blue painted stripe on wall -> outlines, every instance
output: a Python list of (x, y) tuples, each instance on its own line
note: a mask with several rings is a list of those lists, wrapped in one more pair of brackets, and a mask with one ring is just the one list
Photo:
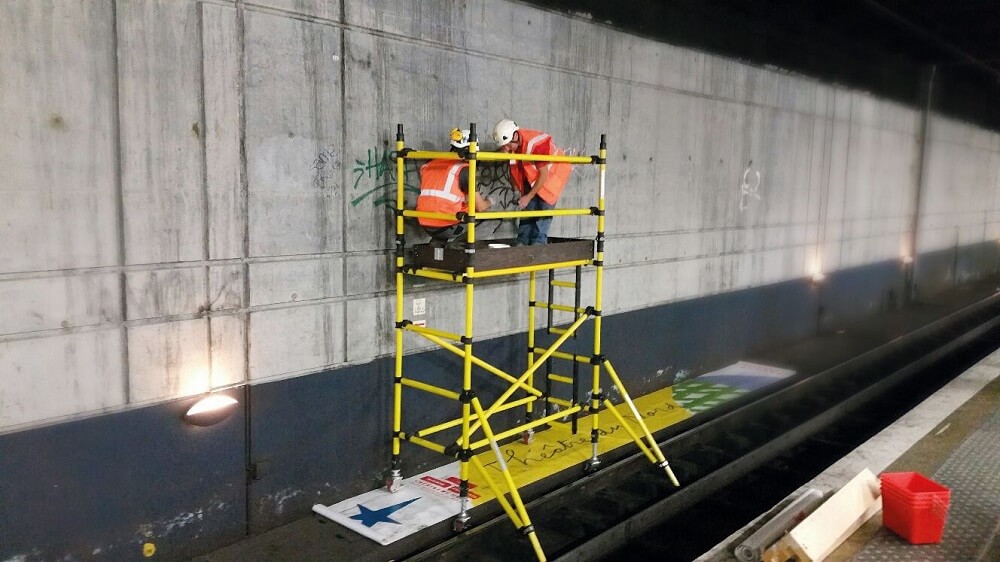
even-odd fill
[[(181, 559), (203, 551), (208, 536), (214, 545), (241, 539), (245, 526), (244, 415), (242, 407), (229, 419), (213, 427), (195, 427), (183, 422), (182, 415), (195, 400), (185, 399), (129, 411), (0, 436), (0, 560), (24, 555), (27, 560), (82, 559), (140, 559), (144, 542), (155, 543), (158, 558)], [(242, 400), (239, 389), (229, 393)]]
[[(158, 545), (157, 559), (179, 559), (224, 545), (244, 537), (246, 523), (256, 533), (304, 516), (315, 502), (331, 503), (377, 486), (388, 459), (392, 358), (384, 358), (368, 363), (231, 391), (250, 393), (250, 456), (257, 478), (247, 486), (245, 410), (213, 428), (194, 428), (179, 421), (192, 399), (177, 400), (153, 406), (0, 436), (0, 560), (22, 554), (43, 560), (65, 556), (118, 559), (137, 557), (142, 542), (150, 539)], [(759, 350), (809, 336), (818, 329), (833, 329), (838, 322), (886, 307), (902, 286), (902, 270), (896, 260), (830, 273), (820, 288), (801, 279), (609, 316), (604, 319), (604, 349), (636, 396), (670, 384), (679, 369), (704, 372)], [(999, 271), (1000, 257), (996, 243), (988, 243), (920, 256), (916, 273), (918, 288), (949, 287), (956, 271), (969, 278)], [(406, 365), (428, 381), (458, 389), (457, 358), (441, 350), (407, 356)], [(523, 366), (526, 336), (519, 334), (476, 343), (477, 355), (512, 370)], [(406, 427), (431, 424), (451, 414), (454, 406), (434, 396), (407, 402)], [(408, 474), (442, 462), (442, 457), (411, 446), (404, 449)], [(577, 353), (589, 354), (593, 333), (587, 327), (575, 343)], [(479, 390), (488, 399), (497, 395), (503, 386), (496, 382)], [(512, 421), (520, 412), (510, 412), (506, 420)], [(816, 319), (822, 301), (823, 320)]]

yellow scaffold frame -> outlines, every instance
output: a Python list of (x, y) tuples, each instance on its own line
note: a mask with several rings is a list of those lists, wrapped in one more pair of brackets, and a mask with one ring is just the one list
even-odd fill
[[(546, 558), (513, 478), (500, 451), (499, 442), (520, 434), (529, 440), (534, 429), (570, 415), (586, 414), (591, 416), (591, 456), (585, 467), (589, 472), (598, 468), (599, 411), (608, 410), (650, 461), (663, 469), (676, 487), (678, 481), (610, 361), (602, 354), (601, 339), (605, 212), (606, 136), (602, 134), (598, 156), (558, 156), (479, 152), (475, 123), (470, 125), (470, 145), (461, 152), (418, 151), (405, 148), (402, 124), (397, 125), (396, 152), (397, 173), (395, 279), (396, 283), (395, 332), (395, 369), (393, 391), (392, 456), (387, 488), (396, 492), (402, 480), (400, 463), (401, 443), (405, 441), (460, 460), (460, 512), (454, 521), (455, 531), (466, 530), (469, 519), (469, 463), (493, 491), (499, 503), (514, 525), (527, 536), (539, 561)], [(476, 212), (476, 197), (469, 197), (466, 216), (404, 209), (404, 161), (432, 159), (464, 160), (468, 162), (469, 193), (476, 193), (476, 166), (479, 161), (513, 161), (558, 162), (578, 165), (597, 164), (599, 171), (598, 197), (596, 208), (525, 211)], [(469, 263), (463, 273), (406, 265), (404, 219), (421, 217), (464, 221), (466, 228), (466, 252), (474, 252), (477, 219), (499, 219), (594, 215), (598, 218), (594, 258), (478, 271)], [(529, 273), (528, 344), (527, 368), (518, 375), (511, 374), (473, 355), (473, 310), (475, 279)], [(465, 327), (462, 335), (415, 324), (404, 318), (404, 274), (458, 283), (465, 285)], [(463, 359), (461, 392), (452, 390), (403, 376), (404, 332), (415, 333)], [(595, 303), (593, 307), (568, 306), (536, 301), (536, 276), (538, 271), (595, 266)], [(535, 372), (552, 357), (593, 366), (589, 404), (557, 399), (535, 387)], [(402, 390), (405, 386), (461, 403), (460, 417), (411, 432), (402, 431)], [(566, 328), (549, 328), (558, 338), (547, 348), (535, 346), (535, 308), (572, 312), (577, 319)], [(491, 405), (484, 407), (474, 392), (472, 377), (473, 364), (511, 385)], [(593, 356), (587, 357), (558, 350), (587, 320), (593, 320)], [(640, 431), (630, 426), (601, 390), (602, 367), (620, 393)], [(496, 433), (490, 423), (491, 415), (522, 406), (526, 407), (526, 422)], [(497, 484), (473, 453), (488, 446), (493, 450), (503, 477), (506, 493)], [(461, 425), (461, 435), (456, 442), (444, 444), (431, 440), (429, 436)], [(560, 411), (533, 418), (533, 404), (539, 400), (562, 407)], [(573, 383), (569, 377), (548, 374), (546, 382)], [(550, 280), (554, 286), (579, 288), (579, 274), (576, 283)], [(511, 399), (518, 390), (525, 392), (524, 398)], [(474, 439), (480, 429), (483, 437)]]

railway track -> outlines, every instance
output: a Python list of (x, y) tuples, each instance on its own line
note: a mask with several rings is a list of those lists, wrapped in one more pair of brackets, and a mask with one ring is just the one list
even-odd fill
[[(891, 319), (875, 328), (886, 342), (853, 355), (850, 337), (835, 334), (812, 341), (813, 354), (808, 346), (784, 358), (800, 373), (780, 387), (771, 386), (662, 431), (657, 436), (683, 486), (674, 489), (659, 471), (638, 454), (610, 461), (604, 469), (535, 498), (527, 506), (549, 560), (582, 561), (653, 555), (665, 560), (691, 560), (759, 514), (997, 347), (1000, 336), (1000, 296), (993, 295), (941, 317), (909, 333), (893, 337), (898, 328)], [(533, 560), (529, 544), (504, 517), (497, 517), (405, 559), (414, 560)], [(859, 327), (856, 343), (874, 336)]]

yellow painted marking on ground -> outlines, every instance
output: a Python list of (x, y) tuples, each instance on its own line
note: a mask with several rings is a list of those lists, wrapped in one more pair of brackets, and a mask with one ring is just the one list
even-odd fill
[[(577, 435), (571, 433), (571, 423), (554, 423), (550, 429), (537, 433), (533, 443), (528, 446), (517, 440), (499, 448), (517, 486), (525, 486), (566, 469), (582, 469), (582, 464), (589, 459), (591, 450), (589, 424), (579, 423)], [(635, 403), (650, 431), (655, 432), (694, 415), (673, 399), (673, 389), (668, 387), (635, 399)], [(599, 450), (601, 454), (634, 443), (610, 413), (604, 412), (600, 418), (600, 429)], [(472, 501), (475, 506), (495, 499), (493, 491), (473, 476), (472, 481), (477, 498)], [(501, 473), (495, 454), (490, 448), (476, 455), (488, 470), (494, 471), (498, 477)], [(615, 407), (641, 436), (641, 430), (633, 419), (627, 404), (620, 404)], [(670, 451), (664, 451), (665, 456), (670, 460)], [(498, 483), (503, 479), (497, 478)]]

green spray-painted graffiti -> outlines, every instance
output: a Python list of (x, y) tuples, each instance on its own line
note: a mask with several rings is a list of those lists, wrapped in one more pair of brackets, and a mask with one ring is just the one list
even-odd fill
[[(388, 149), (375, 146), (366, 150), (365, 157), (357, 158), (351, 172), (354, 176), (353, 189), (355, 194), (351, 200), (351, 205), (356, 206), (370, 197), (374, 207), (384, 206), (388, 209), (395, 211), (397, 181), (396, 164), (396, 153)], [(404, 191), (408, 193), (419, 194), (419, 166), (417, 162), (408, 160), (404, 164)]]

